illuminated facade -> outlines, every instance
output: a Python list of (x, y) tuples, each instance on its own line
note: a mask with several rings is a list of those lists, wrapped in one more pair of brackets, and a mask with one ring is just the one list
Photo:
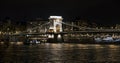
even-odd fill
[(53, 32), (58, 33), (63, 31), (62, 26), (62, 20), (63, 20), (62, 16), (51, 16), (49, 17), (50, 23), (49, 32)]

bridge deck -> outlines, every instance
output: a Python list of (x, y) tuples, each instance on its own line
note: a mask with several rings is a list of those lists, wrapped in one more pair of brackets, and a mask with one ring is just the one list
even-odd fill
[(39, 35), (52, 34), (71, 34), (69, 33), (74, 34), (75, 32), (75, 34), (79, 33), (77, 34), (82, 33), (120, 33), (120, 30), (115, 30), (117, 31), (113, 30), (103, 30), (105, 31), (101, 30), (102, 31), (99, 30), (97, 31), (77, 31), (65, 32), (55, 33), (53, 32), (49, 33), (51, 32), (38, 33), (25, 33), (13, 34), (11, 35)]

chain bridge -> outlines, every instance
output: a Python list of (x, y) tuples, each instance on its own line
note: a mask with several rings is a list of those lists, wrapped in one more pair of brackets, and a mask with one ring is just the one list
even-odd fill
[[(39, 36), (41, 40), (42, 37), (45, 38), (51, 39), (47, 41), (56, 42), (54, 41), (58, 42), (59, 40), (63, 40), (63, 38), (67, 37), (65, 36), (69, 37), (70, 35), (70, 37), (75, 36), (73, 37), (78, 36), (94, 36), (94, 34), (99, 35), (100, 37), (101, 33), (108, 33), (112, 34), (113, 37), (115, 35), (112, 33), (116, 33), (118, 35), (120, 31), (120, 29), (99, 29), (87, 27), (84, 27), (73, 24), (68, 23), (61, 21), (63, 20), (62, 16), (50, 16), (49, 18), (49, 22), (47, 22), (38, 26), (32, 27), (34, 28), (27, 29), (27, 33), (26, 31), (18, 34), (13, 34), (18, 36), (22, 35), (27, 37), (28, 38), (34, 38), (36, 35), (38, 39)], [(69, 29), (66, 31), (64, 30), (64, 26), (71, 27), (71, 29)], [(77, 28), (79, 30), (75, 31), (73, 30), (73, 28)]]
[[(70, 24), (62, 21), (63, 18), (60, 16), (50, 16), (49, 21), (50, 22), (47, 22), (41, 25), (28, 29), (27, 32), (29, 34), (33, 34), (37, 33), (35, 34), (48, 33), (88, 33), (86, 32), (90, 33), (94, 33), (99, 32), (97, 33), (102, 32), (100, 33), (104, 32), (103, 33), (105, 32), (110, 33), (112, 32), (115, 33), (119, 33), (120, 31), (120, 29), (99, 29), (87, 27), (84, 27), (73, 24)], [(78, 29), (78, 31), (68, 30), (67, 32), (63, 30), (64, 27), (62, 26), (68, 26), (72, 28), (73, 27)]]

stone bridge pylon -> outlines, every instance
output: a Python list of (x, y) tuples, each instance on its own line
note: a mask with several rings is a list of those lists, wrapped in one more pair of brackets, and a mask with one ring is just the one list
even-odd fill
[(51, 16), (49, 17), (50, 25), (49, 23), (50, 26), (47, 32), (51, 32), (58, 33), (63, 31), (62, 24), (62, 20), (63, 20), (62, 16)]

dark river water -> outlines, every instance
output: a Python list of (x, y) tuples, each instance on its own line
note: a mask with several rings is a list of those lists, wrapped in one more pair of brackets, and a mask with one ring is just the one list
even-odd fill
[(72, 44), (66, 43), (44, 43), (44, 44), (28, 45), (11, 45), (7, 46), (3, 45), (0, 45), (0, 63), (120, 63), (120, 45), (107, 45), (91, 44), (74, 44), (70, 43)]

